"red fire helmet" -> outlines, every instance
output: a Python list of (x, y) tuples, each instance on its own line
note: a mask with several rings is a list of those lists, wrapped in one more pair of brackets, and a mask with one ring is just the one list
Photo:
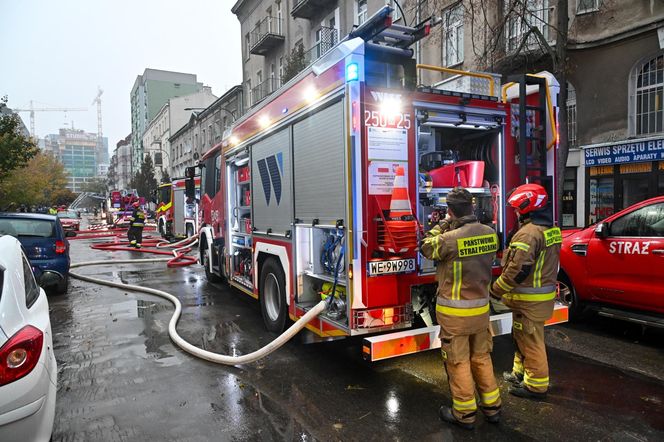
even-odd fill
[(517, 210), (520, 215), (526, 214), (542, 208), (547, 204), (548, 198), (547, 192), (542, 185), (530, 183), (519, 186), (512, 192), (507, 201), (510, 206)]

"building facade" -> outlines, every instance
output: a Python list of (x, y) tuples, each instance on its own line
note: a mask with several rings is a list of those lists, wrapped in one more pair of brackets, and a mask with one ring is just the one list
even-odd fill
[(138, 75), (130, 93), (132, 132), (132, 171), (137, 170), (143, 158), (144, 148), (142, 137), (149, 123), (157, 114), (168, 99), (185, 95), (203, 90), (203, 84), (198, 82), (195, 74), (180, 73), (147, 68), (142, 75)]
[[(82, 130), (60, 129), (58, 134), (50, 134), (45, 137), (45, 151), (50, 152), (63, 164), (65, 169), (68, 174), (68, 183), (66, 187), (74, 193), (79, 193), (84, 191), (86, 183), (88, 183), (99, 177), (99, 170), (102, 165), (97, 162), (100, 156), (97, 140), (97, 134), (92, 133), (88, 133)], [(102, 146), (107, 146), (108, 140), (104, 136)]]
[(143, 157), (150, 155), (155, 166), (157, 180), (161, 181), (170, 176), (170, 164), (171, 152), (169, 139), (172, 131), (177, 130), (188, 122), (188, 118), (191, 114), (192, 109), (200, 110), (210, 105), (217, 97), (213, 95), (210, 87), (204, 86), (202, 91), (169, 99), (150, 122), (145, 131), (142, 138), (144, 149)]
[(186, 167), (193, 166), (204, 153), (221, 142), (225, 130), (244, 112), (243, 101), (243, 89), (241, 84), (233, 87), (212, 103), (208, 107), (191, 112), (189, 120), (169, 138), (171, 163), (172, 165), (169, 172), (171, 177), (182, 177)]
[(131, 146), (132, 134), (128, 134), (124, 139), (119, 141), (117, 144), (110, 161), (109, 174), (109, 188), (114, 189), (126, 189), (130, 188), (131, 174), (131, 157), (132, 159)]

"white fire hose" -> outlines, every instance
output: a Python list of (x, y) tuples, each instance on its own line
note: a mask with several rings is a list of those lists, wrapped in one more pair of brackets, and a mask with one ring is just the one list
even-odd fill
[[(302, 317), (274, 340), (265, 346), (251, 353), (239, 356), (223, 355), (202, 349), (188, 342), (178, 334), (176, 327), (181, 315), (182, 307), (180, 300), (175, 296), (165, 291), (107, 280), (71, 272), (68, 274), (77, 279), (97, 284), (155, 295), (166, 299), (173, 303), (175, 310), (169, 322), (168, 331), (170, 338), (178, 347), (194, 356), (214, 363), (228, 365), (239, 365), (251, 363), (263, 358), (279, 348), (292, 338), (312, 320), (325, 310), (326, 306), (325, 301), (321, 301), (317, 304)], [(103, 260), (72, 264), (71, 268), (90, 266), (165, 262), (173, 258), (152, 258), (148, 259)]]

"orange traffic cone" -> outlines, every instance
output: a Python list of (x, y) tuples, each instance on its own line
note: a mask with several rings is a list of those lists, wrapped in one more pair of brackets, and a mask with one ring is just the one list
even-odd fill
[(413, 216), (408, 193), (408, 186), (405, 175), (405, 170), (401, 165), (396, 168), (396, 174), (392, 191), (389, 216), (391, 220), (399, 220), (412, 219)]

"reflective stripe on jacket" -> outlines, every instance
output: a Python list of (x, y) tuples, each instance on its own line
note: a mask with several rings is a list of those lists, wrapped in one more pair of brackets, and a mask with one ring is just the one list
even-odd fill
[(454, 220), (449, 228), (445, 225), (433, 228), (423, 242), (421, 251), (425, 257), (437, 261), (437, 278), (438, 284), (436, 309), (439, 324), (449, 334), (471, 334), (485, 329), (488, 325), (489, 307), (488, 288), (491, 281), (491, 265), (498, 247), (497, 235), (493, 229), (478, 222), (475, 216), (468, 216)]
[(545, 321), (551, 316), (555, 299), (560, 250), (562, 239), (561, 232), (558, 227), (543, 226), (526, 222), (513, 237), (508, 249), (504, 251), (501, 276), (494, 282), (492, 290), (496, 295), (501, 295), (505, 304), (512, 309), (521, 311), (530, 319), (536, 321)]
[(136, 208), (138, 209), (134, 209), (130, 218), (131, 226), (134, 227), (144, 227), (146, 215), (145, 214), (140, 208)]

